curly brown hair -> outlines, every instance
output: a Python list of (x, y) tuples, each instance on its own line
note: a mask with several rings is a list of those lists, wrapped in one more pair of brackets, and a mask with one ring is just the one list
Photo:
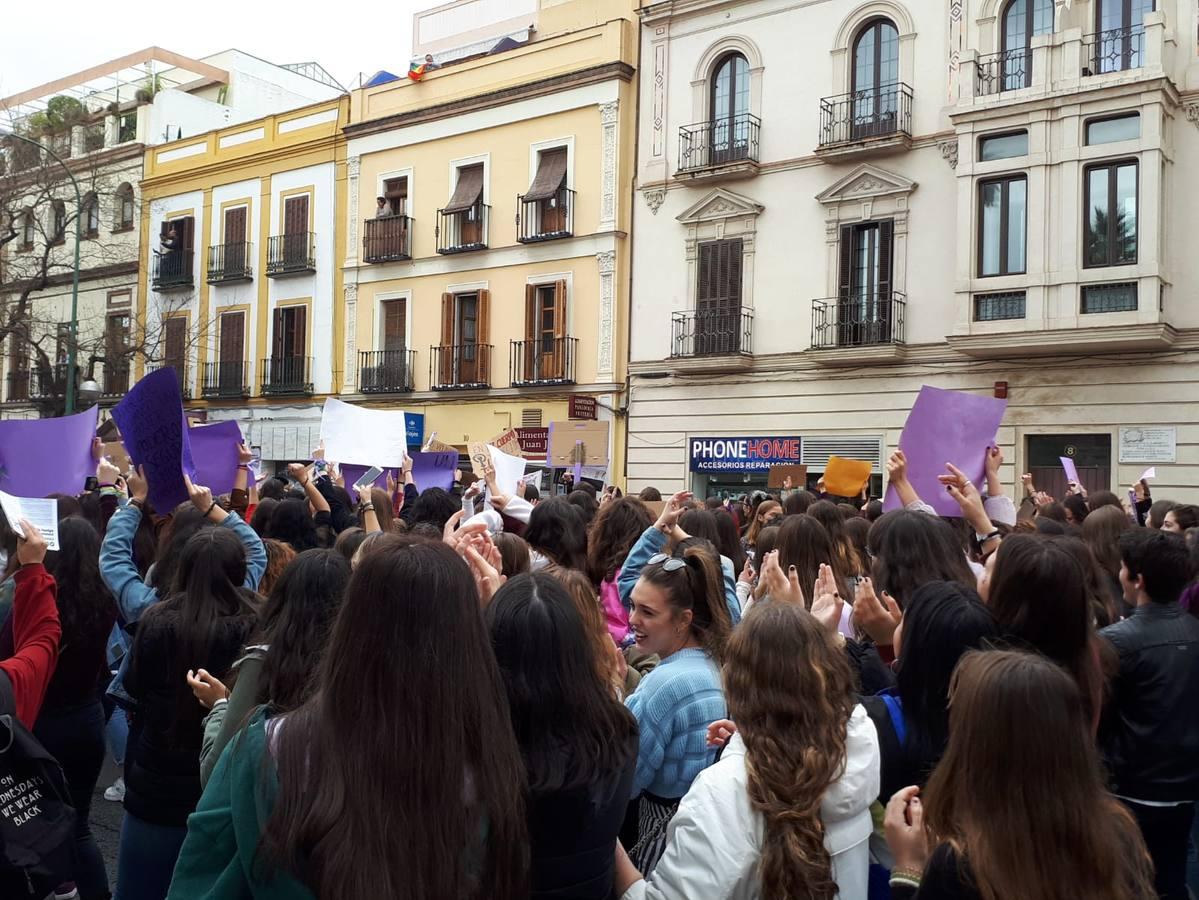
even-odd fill
[(626, 496), (612, 500), (602, 506), (589, 527), (587, 555), (587, 573), (596, 587), (612, 576), (623, 564), (629, 552), (645, 530), (653, 525), (654, 518), (649, 509), (639, 498)]
[(762, 896), (792, 900), (831, 900), (838, 894), (830, 856), (824, 844), (821, 803), (828, 786), (844, 774), (848, 722), (856, 703), (851, 669), (844, 653), (834, 647), (825, 629), (801, 606), (771, 602), (753, 606), (727, 644), (723, 681), (729, 711), (745, 744), (749, 799), (766, 822), (759, 867)]

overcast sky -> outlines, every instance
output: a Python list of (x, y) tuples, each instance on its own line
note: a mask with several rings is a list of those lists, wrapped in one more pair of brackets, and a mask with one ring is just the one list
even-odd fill
[(208, 0), (204, 2), (134, 3), (129, 0), (101, 3), (90, 0), (62, 0), (43, 6), (40, 2), (4, 3), (3, 24), (0, 28), (0, 96), (6, 96), (152, 45), (195, 58), (234, 47), (276, 64), (317, 61), (348, 89), (357, 83), (360, 71), (368, 76), (380, 68), (405, 73), (411, 52), (412, 12), (437, 5), (437, 0), (358, 0), (336, 3), (295, 0), (285, 3), (246, 0)]

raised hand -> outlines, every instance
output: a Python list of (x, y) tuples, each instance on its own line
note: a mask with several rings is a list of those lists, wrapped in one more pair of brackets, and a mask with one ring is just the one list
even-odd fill
[(830, 566), (822, 563), (813, 590), (813, 602), (810, 613), (830, 632), (835, 632), (839, 625), (845, 601), (839, 593), (835, 576)]
[(919, 798), (920, 787), (910, 786), (895, 793), (887, 805), (884, 816), (884, 829), (887, 843), (895, 859), (896, 867), (916, 872), (923, 871), (929, 855), (927, 834), (924, 826), (922, 805)]
[(790, 566), (785, 576), (778, 561), (778, 551), (772, 551), (764, 558), (761, 570), (760, 583), (764, 584), (766, 592), (772, 601), (793, 603), (802, 606), (806, 605), (804, 594), (798, 580), (798, 572), (794, 566)]
[(26, 519), (22, 517), (19, 521), (20, 528), (17, 534), (17, 559), (20, 565), (41, 564), (44, 560), (47, 549), (47, 543), (41, 532)]
[(127, 479), (127, 483), (130, 499), (140, 502), (144, 502), (148, 495), (148, 480), (142, 466), (137, 466), (134, 471), (129, 474)]
[(737, 728), (734, 722), (729, 719), (720, 719), (709, 724), (707, 728), (706, 742), (709, 747), (724, 747), (736, 732)]
[(939, 475), (938, 479), (961, 508), (963, 516), (979, 534), (989, 534), (994, 528), (984, 509), (982, 498), (976, 486), (956, 467), (950, 463), (946, 463), (947, 474)]
[(482, 605), (487, 606), (501, 586), (506, 582), (506, 576), (501, 573), (498, 557), (498, 550), (487, 536), (482, 547), (473, 541), (466, 542), (463, 546), (464, 555), (472, 570)]
[(694, 495), (689, 491), (681, 491), (674, 494), (666, 503), (656, 523), (656, 527), (664, 531), (672, 530), (676, 526), (683, 511), (683, 504)]
[(901, 612), (896, 602), (884, 591), (881, 600), (876, 594), (870, 579), (863, 576), (858, 582), (853, 607), (853, 620), (876, 644), (888, 646), (892, 644), (894, 633), (901, 620)]
[(119, 468), (108, 457), (103, 457), (98, 460), (96, 468), (96, 477), (98, 482), (102, 485), (114, 485), (121, 474)]
[(206, 514), (212, 510), (214, 504), (212, 492), (208, 487), (194, 484), (189, 477), (185, 473), (184, 478), (184, 482), (187, 489), (192, 503), (201, 512)]

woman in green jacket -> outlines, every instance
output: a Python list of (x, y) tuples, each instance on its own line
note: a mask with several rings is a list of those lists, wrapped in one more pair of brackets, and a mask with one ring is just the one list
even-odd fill
[(169, 894), (170, 900), (209, 900), (232, 897), (344, 900), (366, 897), (515, 899), (527, 895), (528, 850), (523, 795), (525, 773), (508, 715), (505, 691), (483, 622), (477, 590), (467, 564), (443, 543), (396, 541), (365, 557), (353, 574), (317, 674), (317, 692), (296, 711), (275, 717), (260, 709), (222, 755), (189, 826)]

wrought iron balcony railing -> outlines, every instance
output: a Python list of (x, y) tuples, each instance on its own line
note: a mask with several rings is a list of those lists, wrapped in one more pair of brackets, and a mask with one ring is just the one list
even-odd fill
[(315, 249), (316, 235), (309, 231), (271, 236), (268, 244), (267, 277), (276, 277), (294, 274), (311, 273), (316, 271)]
[(412, 220), (406, 215), (395, 215), (364, 220), (363, 259), (369, 263), (382, 263), (407, 260), (411, 258), (411, 242)]
[(579, 339), (571, 337), (542, 337), (530, 340), (512, 341), (510, 353), (510, 382), (512, 386), (542, 386), (576, 384), (576, 365)]
[(204, 399), (218, 399), (248, 398), (251, 393), (247, 377), (247, 366), (243, 360), (206, 363), (202, 385), (202, 395)]
[(208, 251), (207, 280), (209, 284), (215, 284), (251, 280), (253, 276), (253, 244), (245, 241), (209, 246)]
[(359, 351), (359, 390), (363, 393), (406, 393), (414, 390), (415, 350)]
[(679, 172), (690, 172), (744, 161), (759, 162), (759, 146), (760, 118), (748, 113), (743, 113), (735, 116), (727, 116), (711, 121), (684, 126), (680, 129), (679, 158)]
[(911, 125), (913, 90), (906, 84), (897, 82), (877, 88), (869, 88), (822, 99), (820, 115), (820, 148), (827, 148), (902, 135), (911, 136)]
[(671, 356), (685, 358), (723, 355), (752, 354), (752, 336), (753, 312), (751, 308), (737, 306), (731, 307), (699, 310), (677, 311), (672, 314), (672, 333)]
[(263, 359), (261, 367), (261, 391), (264, 396), (273, 395), (310, 395), (314, 392), (311, 376), (312, 357), (285, 356)]
[(484, 249), (488, 248), (488, 236), (490, 205), (482, 203), (478, 203), (464, 210), (453, 212), (447, 212), (443, 209), (437, 210), (436, 249), (439, 254), (451, 254)]
[(540, 200), (526, 200), (524, 195), (518, 195), (517, 200), (518, 215), (517, 219), (518, 241), (522, 243), (532, 243), (570, 237), (574, 229), (575, 191), (567, 188), (560, 188), (555, 194), (548, 198)]
[(432, 347), (430, 354), (430, 384), (433, 390), (453, 390), (486, 388), (490, 386), (491, 374), (492, 345), (487, 344), (468, 343)]
[(839, 298), (813, 300), (812, 336), (811, 347), (818, 350), (904, 343), (904, 330), (905, 296), (898, 292), (884, 293), (866, 293)]

